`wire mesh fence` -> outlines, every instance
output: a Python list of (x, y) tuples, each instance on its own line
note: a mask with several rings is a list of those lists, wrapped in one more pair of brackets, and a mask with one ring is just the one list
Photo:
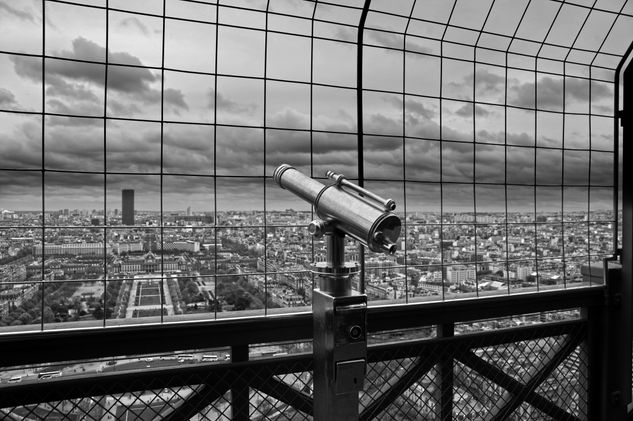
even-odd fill
[[(614, 252), (618, 243), (617, 153), (613, 125), (616, 110), (614, 70), (626, 51), (633, 14), (630, 1), (578, 1), (492, 0), (479, 3), (412, 0), (394, 3), (380, 1), (314, 2), (292, 1), (157, 1), (132, 6), (116, 0), (82, 1), (34, 0), (15, 3), (1, 2), (0, 107), (0, 280), (3, 290), (1, 328), (52, 330), (70, 322), (80, 326), (129, 324), (144, 321), (261, 315), (309, 306), (313, 281), (307, 266), (323, 255), (322, 243), (312, 241), (302, 228), (312, 217), (310, 206), (285, 195), (271, 182), (272, 169), (284, 160), (316, 178), (333, 168), (376, 192), (395, 198), (405, 226), (397, 255), (393, 260), (348, 248), (350, 259), (365, 260), (364, 282), (371, 301), (397, 303), (584, 286), (594, 282), (580, 270)], [(148, 273), (164, 292), (139, 306), (131, 297), (133, 289), (148, 282)]]
[[(467, 332), (457, 336), (401, 339), (369, 346), (366, 379), (358, 401), (361, 420), (453, 419), (458, 420), (509, 419), (564, 419), (587, 420), (588, 394), (588, 374), (586, 322), (580, 318), (565, 321), (544, 321), (521, 327), (505, 327), (483, 332)], [(27, 419), (48, 419), (229, 420), (242, 419), (265, 420), (312, 420), (312, 357), (306, 353), (263, 357), (243, 362), (186, 365), (130, 372), (123, 369), (105, 375), (43, 379), (34, 384), (3, 385), (3, 402), (14, 401), (11, 405), (1, 405), (3, 416)]]

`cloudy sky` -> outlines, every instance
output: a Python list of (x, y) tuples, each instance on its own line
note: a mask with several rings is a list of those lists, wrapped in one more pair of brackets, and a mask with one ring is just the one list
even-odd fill
[[(356, 86), (356, 31), (362, 0), (347, 0), (340, 6), (301, 1), (270, 0), (268, 17), (264, 1), (226, 1), (218, 5), (168, 0), (163, 18), (163, 1), (110, 0), (107, 14), (104, 0), (76, 1), (77, 5), (48, 1), (34, 0), (0, 0), (0, 209), (41, 209), (43, 191), (47, 211), (63, 208), (96, 209), (121, 209), (121, 188), (135, 188), (137, 209), (161, 209), (166, 210), (205, 210), (309, 208), (272, 184), (270, 177), (277, 164), (288, 163), (315, 177), (332, 168), (352, 178), (358, 177)], [(504, 211), (506, 194), (510, 210), (534, 209), (554, 209), (583, 210), (606, 208), (611, 207), (612, 161), (613, 70), (633, 37), (633, 0), (580, 0), (570, 3), (547, 0), (446, 1), (428, 0), (390, 2), (374, 0), (367, 21), (364, 52), (364, 157), (366, 186), (404, 203), (405, 192), (408, 210), (440, 210), (440, 181), (445, 211), (482, 211)]]

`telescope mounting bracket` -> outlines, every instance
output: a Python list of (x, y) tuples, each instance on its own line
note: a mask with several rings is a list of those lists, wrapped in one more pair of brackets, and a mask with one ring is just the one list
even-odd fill
[(320, 290), (336, 296), (347, 295), (351, 294), (351, 277), (359, 272), (359, 267), (357, 263), (351, 262), (345, 263), (345, 233), (335, 228), (332, 222), (316, 219), (309, 224), (308, 231), (316, 238), (320, 238), (325, 237), (326, 245), (326, 260), (321, 262), (314, 262), (312, 272), (318, 276)]

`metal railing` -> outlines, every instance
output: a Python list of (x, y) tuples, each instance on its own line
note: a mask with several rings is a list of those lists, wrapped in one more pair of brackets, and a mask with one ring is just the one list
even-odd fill
[[(594, 420), (615, 412), (604, 385), (624, 370), (604, 373), (611, 346), (617, 346), (617, 328), (605, 330), (615, 301), (608, 298), (611, 291), (615, 293), (619, 277), (613, 276), (606, 286), (435, 303), (370, 307), (368, 314), (369, 339), (367, 376), (360, 397), (360, 419), (516, 420), (529, 419)], [(114, 358), (140, 359), (144, 356), (225, 347), (232, 360), (188, 363), (173, 362), (157, 367), (113, 370), (100, 373), (84, 373), (34, 381), (1, 385), (0, 412), (5, 419), (269, 420), (312, 420), (312, 356), (309, 341), (312, 335), (312, 314), (303, 313), (238, 320), (133, 326), (114, 328), (5, 335), (0, 338), (4, 356), (1, 364), (8, 368), (32, 364), (53, 364), (59, 367), (60, 362)], [(253, 352), (260, 345), (303, 341), (303, 346), (291, 348), (295, 351), (268, 355)]]

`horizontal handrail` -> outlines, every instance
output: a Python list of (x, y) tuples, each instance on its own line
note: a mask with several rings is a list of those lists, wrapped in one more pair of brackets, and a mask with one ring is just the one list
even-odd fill
[[(210, 384), (218, 388), (228, 388), (236, 378), (252, 378), (247, 373), (256, 373), (259, 379), (269, 376), (313, 370), (312, 353), (300, 353), (239, 362), (183, 365), (159, 368), (130, 370), (117, 372), (91, 373), (56, 379), (39, 383), (21, 383), (1, 388), (5, 393), (0, 393), (0, 408), (40, 403), (44, 395), (48, 401), (75, 399), (93, 396), (96, 391), (105, 395), (114, 395), (146, 389), (174, 388)], [(512, 342), (518, 342), (574, 333), (584, 335), (586, 320), (570, 320), (550, 323), (499, 329), (491, 331), (477, 332), (450, 337), (407, 340), (368, 346), (368, 362), (375, 363), (387, 360), (418, 357), (430, 359), (449, 353), (456, 355), (466, 352), (475, 344), (481, 348)]]
[[(0, 367), (142, 354), (277, 342), (308, 340), (312, 339), (312, 313), (299, 313), (297, 314), (264, 316), (207, 321), (199, 321), (50, 331), (0, 334), (0, 347), (3, 351)], [(604, 303), (604, 287), (594, 287), (503, 296), (495, 296), (438, 302), (368, 307), (368, 329), (370, 333), (492, 318), (539, 312), (596, 306)]]

